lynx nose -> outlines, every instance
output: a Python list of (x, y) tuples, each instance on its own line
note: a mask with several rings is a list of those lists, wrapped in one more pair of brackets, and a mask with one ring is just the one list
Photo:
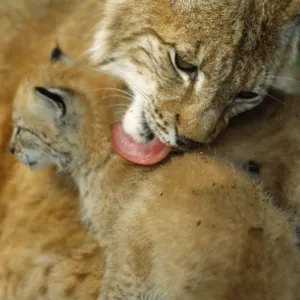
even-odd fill
[(9, 146), (9, 150), (13, 155), (15, 152), (15, 147), (12, 145)]

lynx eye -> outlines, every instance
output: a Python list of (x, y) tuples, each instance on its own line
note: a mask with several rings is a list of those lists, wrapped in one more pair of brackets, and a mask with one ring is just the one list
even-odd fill
[(182, 71), (189, 75), (189, 76), (191, 80), (195, 80), (197, 74), (198, 68), (198, 67), (186, 61), (181, 57), (177, 54), (175, 56), (175, 63), (177, 68)]
[(239, 93), (235, 96), (238, 98), (246, 100), (250, 100), (259, 96), (260, 96), (260, 95), (254, 92), (250, 91), (244, 91)]

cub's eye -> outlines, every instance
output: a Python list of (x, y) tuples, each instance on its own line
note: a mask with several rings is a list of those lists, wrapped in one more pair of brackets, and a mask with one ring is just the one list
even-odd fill
[(246, 100), (249, 100), (257, 97), (260, 96), (260, 95), (254, 92), (250, 91), (244, 91), (239, 93), (235, 96), (238, 98)]
[(177, 68), (182, 71), (188, 74), (191, 80), (195, 80), (197, 74), (198, 68), (198, 67), (188, 62), (187, 62), (177, 54), (176, 53), (175, 59), (175, 63)]

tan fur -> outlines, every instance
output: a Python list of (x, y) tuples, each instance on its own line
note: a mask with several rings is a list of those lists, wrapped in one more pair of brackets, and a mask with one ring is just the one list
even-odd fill
[[(98, 32), (95, 36), (91, 53), (96, 66), (125, 80), (133, 92), (133, 103), (124, 118), (124, 130), (137, 141), (145, 141), (147, 126), (164, 142), (173, 145), (178, 145), (178, 138), (183, 137), (203, 142), (210, 142), (226, 127), (231, 118), (258, 105), (262, 100), (268, 87), (274, 82), (282, 66), (288, 64), (296, 47), (299, 34), (299, 13), (300, 5), (298, 0), (236, 0), (228, 1), (222, 0), (158, 1), (112, 0), (107, 2), (103, 20), (99, 22)], [(258, 95), (245, 100), (239, 93), (251, 90)]]
[[(42, 295), (37, 290), (48, 291), (45, 295), (45, 299), (61, 299), (65, 297), (73, 299), (84, 299), (88, 298), (86, 291), (91, 291), (91, 299), (95, 299), (99, 272), (93, 268), (93, 275), (89, 275), (83, 285), (79, 285), (74, 272), (77, 268), (85, 271), (98, 263), (101, 259), (93, 245), (89, 248), (88, 243), (83, 250), (80, 246), (86, 239), (79, 224), (74, 226), (74, 230), (80, 237), (76, 247), (73, 243), (71, 248), (79, 247), (79, 252), (96, 253), (89, 263), (85, 257), (79, 259), (78, 265), (70, 254), (70, 248), (64, 248), (66, 255), (58, 256), (60, 260), (56, 263), (50, 279), (45, 281), (42, 276), (34, 276), (42, 273), (45, 268), (44, 261), (36, 265), (34, 260), (36, 256), (48, 254), (43, 247), (35, 251), (26, 251), (33, 248), (33, 237), (37, 237), (35, 240), (38, 245), (40, 240), (52, 239), (50, 233), (54, 235), (53, 240), (57, 241), (55, 237), (58, 231), (62, 237), (56, 244), (61, 246), (61, 239), (68, 240), (72, 238), (72, 232), (68, 230), (68, 225), (72, 223), (77, 224), (73, 194), (69, 189), (65, 192), (66, 185), (62, 186), (58, 184), (53, 173), (49, 171), (41, 172), (34, 174), (21, 167), (5, 154), (0, 154), (6, 165), (1, 167), (1, 180), (5, 176), (6, 180), (1, 181), (1, 185), (5, 186), (2, 199), (15, 203), (4, 215), (6, 224), (3, 228), (3, 232), (8, 231), (3, 244), (2, 258), (7, 263), (3, 265), (2, 274), (10, 275), (1, 277), (1, 290), (4, 290), (3, 299), (26, 299), (24, 289), (29, 290), (27, 299), (41, 299)], [(10, 104), (20, 77), (28, 72), (28, 65), (43, 62), (48, 58), (49, 52), (56, 40), (75, 57), (85, 61), (84, 52), (89, 46), (93, 37), (94, 26), (102, 16), (101, 1), (94, 6), (94, 1), (84, 1), (81, 6), (69, 5), (77, 1), (47, 1), (43, 3), (53, 3), (41, 10), (44, 4), (39, 0), (37, 10), (36, 6), (37, 2), (28, 0), (7, 3), (2, 0), (0, 10), (0, 30), (4, 30), (5, 41), (1, 40), (1, 74), (1, 124), (5, 124), (1, 129), (0, 143), (2, 153), (7, 151), (7, 137), (10, 133), (10, 127), (6, 131), (8, 115), (10, 118)], [(24, 197), (25, 192), (29, 196), (29, 190), (39, 198), (46, 198), (50, 200), (36, 206), (36, 210), (26, 204), (30, 201), (35, 201), (35, 197)], [(69, 211), (74, 211), (73, 216), (70, 212), (70, 220), (67, 225), (57, 222), (59, 226), (50, 226), (57, 215), (61, 214), (65, 217)], [(66, 202), (60, 207), (56, 206), (51, 200), (66, 198)], [(51, 245), (45, 248), (51, 253), (57, 255), (55, 248)], [(46, 194), (43, 185), (46, 181), (49, 186)], [(39, 278), (40, 280), (33, 280), (26, 274), (33, 274), (34, 279)], [(17, 235), (22, 220), (23, 230)], [(44, 282), (49, 282), (48, 290), (44, 287)], [(72, 10), (71, 17), (63, 18)], [(6, 207), (8, 202), (4, 202), (0, 207)], [(31, 228), (37, 235), (31, 235)], [(41, 220), (41, 224), (37, 226), (37, 220)], [(29, 237), (21, 240), (21, 235)], [(12, 18), (14, 11), (19, 12)], [(91, 34), (82, 34), (82, 32), (91, 32)], [(12, 278), (21, 278), (21, 280), (12, 280)], [(12, 249), (19, 248), (19, 253)], [(66, 11), (61, 5), (66, 5)], [(2, 18), (5, 13), (8, 18)], [(25, 251), (31, 256), (24, 255)], [(8, 38), (12, 32), (12, 39)], [(73, 289), (74, 283), (78, 287)], [(78, 276), (79, 279), (86, 276)], [(44, 19), (45, 15), (50, 16)]]
[[(78, 195), (73, 183), (62, 174), (58, 176), (52, 168), (35, 173), (22, 166), (8, 151), (8, 144), (11, 133), (11, 107), (16, 88), (21, 78), (37, 65), (48, 60), (51, 50), (57, 41), (61, 44), (79, 60), (84, 61), (86, 57), (84, 50), (88, 49), (92, 35), (87, 32), (93, 31), (96, 23), (100, 17), (100, 11), (94, 18), (85, 16), (93, 10), (92, 1), (70, 0), (65, 1), (47, 0), (22, 0), (18, 1), (0, 1), (0, 79), (1, 83), (0, 96), (0, 129), (0, 226), (1, 230), (0, 249), (0, 300), (56, 300), (61, 299), (94, 300), (98, 298), (102, 267), (104, 260), (104, 254), (95, 241), (88, 235), (79, 218)], [(100, 74), (95, 88), (119, 88), (123, 85), (118, 81), (111, 78), (110, 80)], [(99, 97), (109, 97), (118, 93), (110, 89), (99, 91)], [(122, 97), (114, 101), (118, 103), (125, 101)]]
[(1, 213), (0, 270), (0, 300), (55, 300), (59, 299), (96, 300), (99, 292), (99, 282), (101, 278), (101, 268), (104, 262), (104, 254), (92, 238), (88, 236), (80, 221), (78, 214), (77, 194), (71, 182), (63, 175), (56, 174), (54, 170), (49, 170), (33, 173), (7, 155), (5, 155), (6, 165), (11, 171), (2, 180), (2, 186), (0, 196)]
[[(43, 67), (39, 73), (44, 77), (29, 76), (18, 89), (14, 104), (14, 132), (10, 145), (17, 157), (25, 163), (33, 162), (35, 167), (53, 162), (71, 173), (79, 188), (84, 219), (101, 244), (107, 248), (107, 260), (99, 299), (263, 299), (300, 299), (298, 284), (300, 279), (299, 253), (289, 224), (282, 214), (274, 208), (269, 200), (258, 187), (238, 172), (213, 158), (203, 155), (186, 154), (180, 157), (175, 157), (158, 167), (143, 168), (131, 164), (111, 153), (109, 126), (107, 122), (107, 110), (103, 110), (103, 102), (93, 88), (94, 75), (78, 66), (58, 64), (47, 67), (48, 74)], [(66, 105), (66, 113), (62, 107), (53, 94), (60, 95), (60, 102)], [(37, 86), (47, 89), (51, 94), (36, 91)], [(180, 171), (186, 176), (177, 176)]]
[(278, 91), (270, 91), (270, 96), (266, 97), (265, 102), (253, 110), (246, 113), (234, 119), (228, 128), (221, 134), (219, 138), (208, 147), (210, 151), (233, 161), (243, 167), (247, 168), (247, 163), (252, 162), (257, 165), (259, 173), (257, 176), (263, 183), (265, 190), (269, 192), (280, 207), (292, 209), (299, 215), (300, 211), (300, 187), (299, 183), (300, 179), (299, 167), (300, 147), (299, 133), (300, 119), (300, 94), (288, 94)]
[[(88, 62), (87, 50), (91, 46), (96, 29), (96, 24), (101, 18), (104, 1), (94, 0), (80, 1), (82, 0), (68, 0), (64, 1), (56, 0), (25, 0), (13, 1), (5, 0), (0, 2), (0, 34), (3, 37), (0, 42), (0, 79), (1, 83), (0, 98), (0, 107), (1, 111), (0, 124), (1, 129), (0, 136), (0, 143), (7, 143), (7, 135), (10, 135), (11, 127), (10, 128), (11, 108), (12, 100), (19, 82), (22, 77), (29, 72), (32, 67), (48, 60), (51, 51), (57, 42), (78, 61)], [(111, 80), (109, 88), (119, 88), (122, 86), (119, 81), (114, 82)]]
[[(34, 300), (81, 299), (94, 300), (98, 298), (100, 281), (102, 274), (104, 255), (96, 242), (88, 236), (87, 232), (80, 222), (77, 190), (73, 183), (62, 174), (58, 175), (52, 168), (35, 173), (25, 168), (8, 153), (8, 142), (2, 144), (0, 167), (1, 171), (0, 176), (1, 180), (0, 201), (1, 212), (0, 217), (1, 230), (0, 251), (0, 300)], [(109, 104), (113, 105), (120, 101), (115, 90), (105, 89), (117, 82), (113, 79), (107, 78), (97, 73), (94, 80), (93, 93), (97, 89), (97, 95)], [(47, 68), (45, 68), (43, 73), (35, 73), (34, 79), (39, 83), (39, 76), (43, 76)], [(106, 123), (113, 123), (113, 116)], [(71, 82), (73, 79), (68, 77)], [(107, 110), (104, 106), (102, 109)]]
[[(1, 221), (0, 259), (1, 263), (0, 272), (0, 299), (7, 300), (26, 300), (89, 299), (94, 300), (98, 297), (104, 259), (104, 254), (95, 241), (89, 237), (86, 231), (80, 222), (76, 188), (63, 174), (59, 175), (52, 169), (48, 169), (35, 173), (25, 168), (8, 154), (8, 145), (6, 142), (1, 159), (1, 190), (0, 195)], [(102, 90), (101, 87), (106, 88), (112, 83), (116, 83), (114, 79), (106, 78), (96, 73), (93, 90), (98, 90), (97, 95), (112, 105), (119, 100), (116, 96), (116, 91), (107, 89)], [(35, 73), (35, 80), (39, 82), (39, 76), (44, 76), (43, 73)], [(112, 124), (113, 116), (106, 122)], [(107, 110), (104, 106), (102, 109)]]

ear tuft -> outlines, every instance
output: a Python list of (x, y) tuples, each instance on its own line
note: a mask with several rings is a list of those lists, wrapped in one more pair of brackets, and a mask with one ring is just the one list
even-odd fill
[(60, 47), (58, 43), (57, 43), (55, 47), (52, 51), (50, 55), (50, 61), (53, 62), (65, 62), (70, 63), (72, 62), (65, 54)]
[(61, 57), (64, 55), (58, 44), (57, 44), (55, 48), (52, 51), (50, 57), (50, 61), (54, 62), (57, 61), (61, 60)]
[(49, 89), (42, 87), (35, 87), (35, 90), (37, 94), (45, 100), (46, 100), (51, 103), (52, 107), (53, 105), (60, 111), (60, 115), (61, 117), (65, 116), (66, 112), (66, 105), (64, 101), (63, 96), (57, 89)]

